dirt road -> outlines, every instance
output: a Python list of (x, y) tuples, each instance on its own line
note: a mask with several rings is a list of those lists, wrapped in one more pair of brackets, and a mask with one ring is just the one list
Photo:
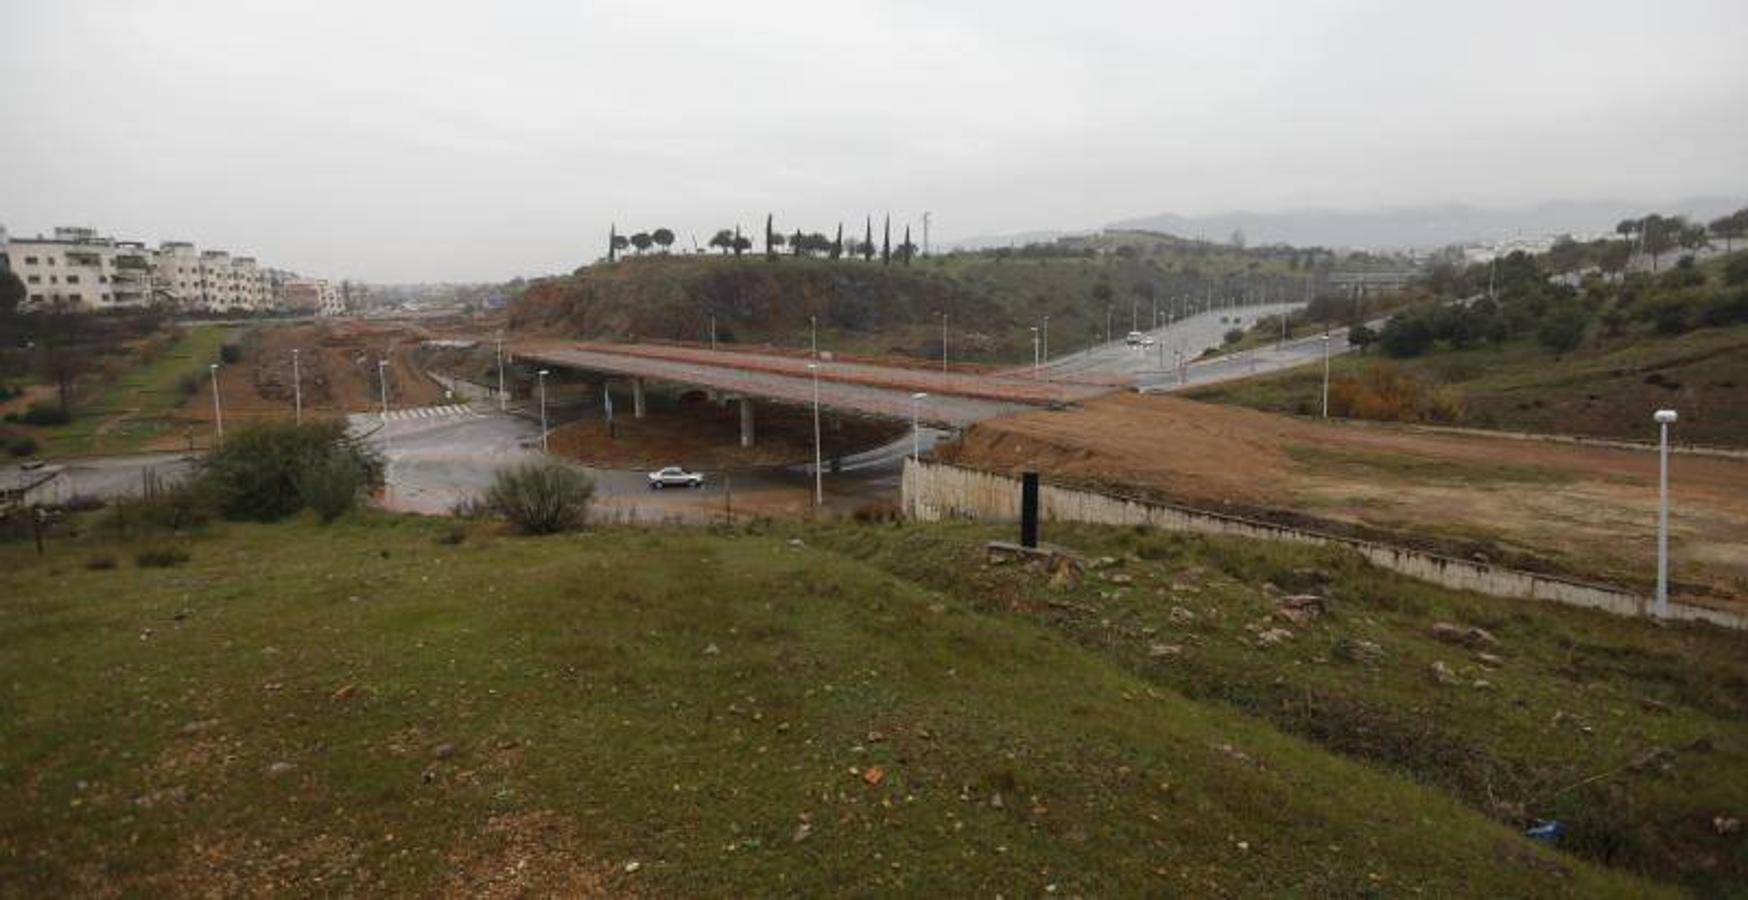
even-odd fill
[[(1322, 520), (1390, 532), (1433, 535), (1505, 563), (1532, 557), (1574, 575), (1645, 587), (1654, 573), (1657, 461), (1654, 453), (1457, 435), (1415, 433), (1386, 425), (1303, 420), (1161, 396), (1112, 395), (1068, 411), (1043, 411), (984, 422), (972, 428), (960, 443), (937, 451), (947, 461), (1005, 471), (1035, 468), (1048, 478), (1163, 496), (1197, 505), (1246, 511), (1285, 510)], [(1672, 551), (1677, 591), (1699, 601), (1748, 602), (1748, 461), (1680, 455), (1672, 464)]]

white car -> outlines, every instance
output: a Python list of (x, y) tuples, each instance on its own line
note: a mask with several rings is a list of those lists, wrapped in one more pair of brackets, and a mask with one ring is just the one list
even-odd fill
[(668, 466), (648, 474), (649, 484), (652, 489), (660, 489), (668, 487), (691, 487), (698, 488), (703, 486), (705, 476), (701, 473), (689, 472), (678, 466)]
[(1131, 346), (1137, 346), (1142, 345), (1145, 335), (1139, 331), (1132, 331), (1127, 334), (1125, 339), (1127, 344)]

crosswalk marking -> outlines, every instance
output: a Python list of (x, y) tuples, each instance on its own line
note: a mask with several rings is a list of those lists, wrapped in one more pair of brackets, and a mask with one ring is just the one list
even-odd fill
[(408, 408), (389, 411), (386, 416), (387, 421), (402, 421), (414, 419), (447, 418), (456, 417), (479, 417), (481, 414), (464, 404), (448, 404), (446, 405)]

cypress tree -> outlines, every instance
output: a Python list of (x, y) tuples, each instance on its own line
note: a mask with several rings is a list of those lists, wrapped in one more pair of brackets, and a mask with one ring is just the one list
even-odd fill
[(804, 240), (804, 234), (798, 229), (793, 236), (791, 245), (792, 255), (797, 256), (802, 255)]
[(843, 225), (840, 220), (837, 227), (836, 237), (832, 246), (830, 258), (835, 261), (841, 258), (843, 250)]
[(610, 224), (609, 248), (609, 263), (616, 261), (617, 242), (616, 223)]
[(909, 266), (912, 254), (912, 246), (909, 225), (905, 227), (904, 240), (901, 250), (901, 259), (904, 265)]
[(740, 227), (737, 223), (734, 238), (734, 254), (737, 259), (741, 257), (743, 248), (743, 240)]
[(773, 244), (773, 218), (772, 214), (768, 213), (765, 229), (765, 240), (766, 256), (768, 261), (772, 262), (776, 262), (776, 253)]
[(890, 215), (885, 217), (883, 224), (883, 241), (881, 251), (881, 257), (883, 265), (889, 265), (891, 256), (890, 249)]
[(873, 252), (871, 221), (871, 214), (866, 221), (864, 241), (862, 247), (862, 254), (865, 261), (871, 261)]

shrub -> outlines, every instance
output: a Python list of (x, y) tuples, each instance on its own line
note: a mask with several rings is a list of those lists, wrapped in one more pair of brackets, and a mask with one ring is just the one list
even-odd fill
[(1223, 342), (1228, 345), (1236, 344), (1244, 338), (1244, 332), (1242, 329), (1234, 328), (1225, 332), (1223, 336)]
[(190, 558), (188, 553), (184, 550), (172, 547), (151, 549), (140, 552), (135, 559), (136, 566), (142, 568), (166, 568), (176, 566), (187, 562)]
[(14, 457), (22, 457), (31, 455), (39, 449), (38, 444), (33, 438), (27, 435), (19, 435), (8, 440), (6, 446), (8, 454)]
[(86, 569), (95, 571), (106, 570), (111, 570), (117, 568), (117, 562), (113, 557), (107, 556), (99, 556), (88, 560), (85, 565)]
[(202, 380), (201, 374), (197, 372), (186, 372), (178, 376), (176, 384), (178, 392), (185, 398), (192, 397), (198, 393)]
[(1734, 286), (1748, 286), (1748, 252), (1742, 252), (1732, 257), (1724, 267), (1724, 280), (1727, 285)]
[(143, 496), (118, 498), (111, 505), (109, 512), (98, 524), (106, 529), (123, 535), (153, 530), (183, 531), (204, 524), (216, 515), (219, 499), (209, 483), (195, 479)]
[(294, 476), (297, 495), (304, 505), (315, 511), (324, 523), (330, 522), (355, 507), (360, 492), (365, 486), (365, 477), (358, 464), (347, 454), (334, 453), (306, 464)]
[[(276, 423), (251, 426), (228, 435), (223, 445), (205, 459), (199, 478), (219, 496), (218, 508), (227, 518), (270, 521), (293, 514), (309, 503), (299, 487), (308, 470), (338, 465), (336, 457), (353, 467), (357, 477), (353, 490), (382, 483), (382, 458), (346, 434), (344, 422), (333, 420), (300, 424)], [(315, 475), (309, 484), (313, 489), (324, 477)], [(333, 490), (334, 482), (326, 480), (322, 489)], [(323, 498), (325, 503), (334, 499), (331, 494)]]
[(587, 506), (595, 491), (592, 481), (580, 471), (557, 461), (542, 460), (499, 470), (485, 498), (488, 506), (509, 520), (520, 531), (530, 534), (547, 534), (577, 529), (585, 523)]
[(39, 401), (30, 404), (20, 419), (23, 423), (38, 426), (54, 426), (68, 424), (71, 420), (70, 412), (53, 401)]
[(1569, 306), (1551, 313), (1541, 322), (1536, 335), (1538, 342), (1559, 356), (1578, 348), (1583, 339), (1587, 324), (1586, 318), (1581, 310), (1575, 307)]
[(1332, 416), (1385, 421), (1448, 423), (1462, 421), (1466, 412), (1466, 405), (1459, 390), (1443, 387), (1392, 364), (1377, 361), (1357, 375), (1337, 375), (1330, 383), (1329, 405)]
[(238, 363), (242, 357), (242, 349), (240, 345), (233, 343), (226, 343), (221, 345), (220, 352), (220, 358), (221, 362), (228, 365)]

